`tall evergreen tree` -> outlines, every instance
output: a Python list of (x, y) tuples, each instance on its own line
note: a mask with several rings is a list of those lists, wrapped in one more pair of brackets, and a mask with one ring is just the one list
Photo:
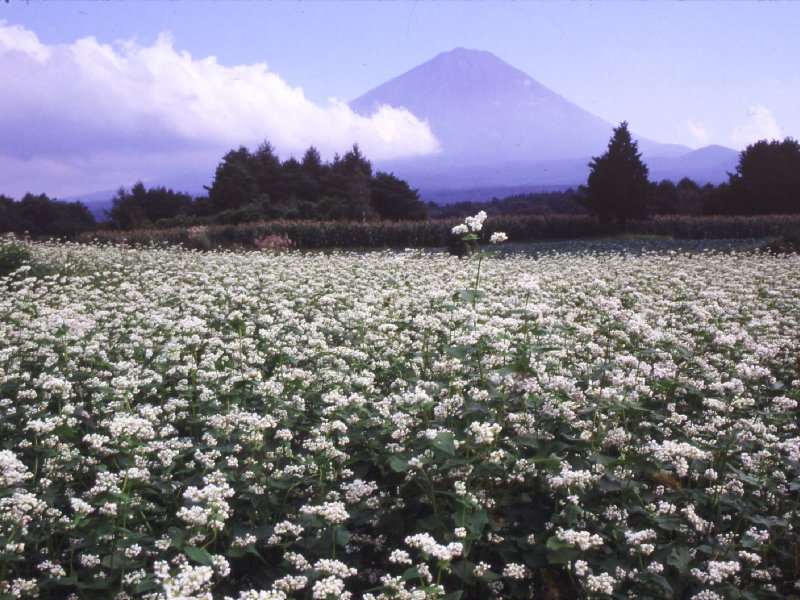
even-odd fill
[(282, 164), (273, 147), (269, 141), (265, 140), (252, 155), (250, 159), (250, 172), (255, 179), (258, 195), (262, 197), (268, 197), (272, 201), (276, 201), (281, 194), (282, 178)]
[(648, 187), (648, 167), (642, 162), (637, 142), (632, 140), (627, 122), (623, 122), (614, 129), (607, 150), (588, 164), (591, 169), (586, 186), (581, 186), (582, 197), (578, 201), (597, 215), (601, 222), (611, 222), (614, 218), (623, 225), (628, 218), (646, 215)]
[(236, 150), (229, 151), (223, 158), (216, 170), (212, 186), (208, 188), (210, 202), (216, 212), (238, 208), (254, 202), (258, 194), (258, 184), (252, 168), (253, 156), (246, 147), (242, 146)]
[(372, 165), (361, 152), (357, 144), (354, 144), (351, 150), (346, 153), (341, 160), (345, 181), (346, 196), (352, 217), (365, 222), (372, 219), (376, 216), (371, 206), (371, 188), (370, 183), (372, 176)]

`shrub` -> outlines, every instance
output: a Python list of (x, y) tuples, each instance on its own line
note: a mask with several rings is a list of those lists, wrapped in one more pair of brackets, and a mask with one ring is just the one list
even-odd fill
[(188, 249), (203, 251), (208, 251), (213, 249), (214, 245), (206, 232), (208, 228), (200, 226), (202, 227), (193, 227), (188, 230), (188, 237), (183, 245)]
[(774, 238), (762, 246), (761, 250), (776, 254), (781, 254), (800, 253), (800, 228), (788, 231), (779, 236)]
[(0, 276), (5, 276), (19, 268), (30, 261), (32, 254), (28, 246), (15, 240), (14, 236), (2, 236), (0, 239)]
[(286, 250), (294, 247), (295, 245), (293, 241), (285, 234), (271, 234), (258, 239), (254, 240), (255, 245), (259, 247), (262, 250)]

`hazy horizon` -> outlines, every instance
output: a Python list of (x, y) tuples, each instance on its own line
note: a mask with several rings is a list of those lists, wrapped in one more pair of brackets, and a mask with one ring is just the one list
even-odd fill
[(649, 139), (697, 148), (717, 144), (740, 150), (758, 139), (800, 138), (800, 115), (795, 107), (800, 93), (800, 43), (795, 35), (800, 21), (800, 2), (269, 2), (101, 2), (27, 3), (0, 4), (0, 70), (4, 83), (4, 110), (0, 117), (0, 193), (17, 197), (28, 192), (64, 197), (163, 177), (167, 173), (208, 165), (209, 174), (227, 149), (270, 139), (281, 157), (297, 156), (312, 143), (328, 158), (358, 142), (369, 158), (388, 160), (435, 155), (440, 144), (426, 123), (405, 110), (387, 108), (372, 116), (357, 115), (346, 102), (442, 53), (460, 47), (488, 51), (576, 105), (613, 124), (626, 119), (635, 132)]

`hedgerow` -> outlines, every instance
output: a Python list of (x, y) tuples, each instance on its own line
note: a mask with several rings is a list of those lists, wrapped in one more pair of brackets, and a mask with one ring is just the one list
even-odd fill
[[(272, 236), (287, 237), (293, 246), (300, 249), (442, 247), (448, 246), (453, 240), (451, 231), (457, 220), (430, 220), (401, 222), (345, 222), (277, 221), (246, 224), (186, 228), (135, 230), (122, 232), (102, 231), (84, 235), (81, 241), (90, 241), (138, 244), (161, 243), (193, 245), (200, 234), (206, 237), (211, 247), (246, 248), (255, 249), (257, 240)], [(536, 215), (528, 216), (489, 217), (481, 234), (486, 242), (493, 232), (504, 231), (515, 242), (574, 239), (623, 234), (653, 235), (682, 239), (767, 238), (777, 237), (800, 227), (800, 215), (698, 217), (694, 216), (660, 216), (640, 221), (629, 221), (624, 228), (600, 224), (596, 219), (586, 215)]]

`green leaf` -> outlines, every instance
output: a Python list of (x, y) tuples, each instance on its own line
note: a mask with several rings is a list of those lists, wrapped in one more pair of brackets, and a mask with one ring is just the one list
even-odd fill
[(581, 515), (584, 513), (584, 510), (578, 506), (574, 504), (568, 504), (564, 509), (564, 514), (569, 525), (572, 525), (576, 523)]
[(529, 447), (535, 449), (539, 447), (539, 438), (531, 435), (524, 435), (520, 436), (513, 437), (513, 442), (518, 445)]
[(467, 517), (466, 522), (466, 526), (472, 536), (478, 537), (481, 535), (484, 529), (489, 522), (488, 514), (483, 510), (479, 510)]
[(560, 540), (557, 536), (553, 536), (547, 539), (546, 546), (547, 550), (558, 550), (573, 547), (573, 544)]
[(453, 300), (456, 301), (460, 300), (469, 303), (473, 303), (478, 299), (483, 298), (487, 295), (483, 291), (479, 290), (471, 289), (466, 289), (458, 292), (453, 296)]
[(550, 564), (565, 564), (576, 560), (583, 556), (582, 552), (577, 548), (570, 547), (548, 551), (547, 554), (547, 559)]
[(243, 546), (232, 546), (225, 552), (225, 556), (229, 558), (239, 558), (247, 554), (247, 548)]
[(459, 590), (460, 591), (453, 592), (443, 596), (441, 600), (460, 600), (461, 597), (463, 593), (463, 591)]
[(212, 563), (211, 555), (205, 550), (191, 546), (186, 546), (182, 549), (185, 555), (192, 560), (202, 565), (207, 566), (211, 565)]
[(118, 552), (103, 556), (101, 560), (101, 564), (106, 567), (112, 569), (118, 569), (126, 566), (128, 561), (124, 555)]
[(140, 594), (156, 589), (158, 587), (155, 581), (147, 579), (136, 584), (133, 589), (133, 593)]
[(392, 470), (396, 472), (401, 472), (409, 470), (411, 468), (408, 462), (405, 461), (395, 455), (391, 455), (389, 461), (389, 465)]
[(455, 456), (454, 435), (450, 432), (440, 432), (430, 443), (436, 448), (452, 456)]
[(679, 546), (674, 548), (667, 559), (667, 564), (676, 568), (681, 575), (686, 575), (689, 571), (688, 567), (691, 561), (690, 553), (688, 548)]
[(656, 574), (651, 573), (649, 578), (654, 581), (661, 587), (669, 593), (669, 597), (672, 597), (673, 589), (667, 580), (663, 576)]
[(185, 531), (177, 527), (172, 526), (167, 529), (167, 532), (171, 539), (171, 545), (177, 549), (183, 548), (187, 535)]
[(336, 544), (343, 547), (347, 545), (352, 536), (352, 534), (343, 527), (338, 527), (335, 531), (335, 540)]

